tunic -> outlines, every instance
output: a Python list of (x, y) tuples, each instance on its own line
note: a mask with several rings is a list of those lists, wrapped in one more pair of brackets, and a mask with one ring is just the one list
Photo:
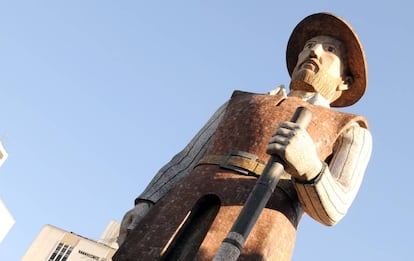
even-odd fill
[[(205, 159), (217, 157), (226, 158), (230, 153), (246, 152), (257, 157), (255, 161), (263, 163), (270, 157), (265, 152), (269, 140), (276, 127), (283, 121), (289, 120), (296, 108), (304, 105), (313, 111), (313, 119), (307, 130), (314, 141), (320, 159), (330, 164), (330, 168), (335, 169), (343, 158), (343, 140), (349, 130), (360, 132), (368, 127), (365, 119), (361, 116), (343, 113), (319, 106), (311, 105), (297, 98), (291, 97), (252, 94), (236, 91), (224, 110), (219, 110), (186, 148), (172, 160), (183, 159), (184, 164), (167, 164), (159, 173), (175, 172), (169, 178), (170, 182), (165, 182), (166, 176), (157, 175), (138, 200), (147, 200), (157, 203), (129, 237), (119, 251), (120, 260), (135, 260), (138, 255), (143, 260), (157, 260), (163, 258), (167, 260), (211, 260), (235, 220), (256, 180), (254, 175), (243, 175), (235, 171), (211, 163)], [(336, 191), (327, 185), (339, 182), (327, 169), (317, 184), (300, 184), (292, 181), (288, 174), (281, 180), (248, 239), (239, 260), (290, 260), (295, 239), (296, 228), (304, 209), (315, 219), (327, 225), (332, 225), (344, 214), (351, 203), (335, 206), (336, 212), (329, 209), (329, 205), (336, 202), (327, 202), (326, 198), (319, 197), (320, 192)], [(359, 172), (356, 178), (349, 178), (358, 189), (361, 178)], [(369, 158), (370, 146), (358, 146), (362, 148), (369, 147), (360, 153)], [(366, 166), (359, 167), (363, 174)], [(187, 166), (184, 170), (177, 167)], [(186, 169), (193, 169), (189, 173)]]

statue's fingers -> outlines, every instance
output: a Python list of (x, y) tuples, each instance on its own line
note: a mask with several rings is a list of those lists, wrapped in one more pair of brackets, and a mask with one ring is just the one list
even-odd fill
[(266, 152), (270, 154), (274, 154), (283, 155), (285, 151), (286, 146), (282, 145), (284, 144), (276, 143), (269, 143), (267, 147), (267, 148)]

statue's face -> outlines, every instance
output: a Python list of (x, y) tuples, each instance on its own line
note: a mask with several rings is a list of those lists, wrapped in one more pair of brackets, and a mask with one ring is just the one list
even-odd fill
[(339, 85), (343, 83), (343, 73), (344, 71), (342, 59), (343, 52), (342, 43), (338, 40), (329, 36), (317, 36), (307, 41), (303, 49), (299, 54), (297, 63), (292, 73), (292, 80), (307, 83), (305, 84), (291, 84), (291, 89), (317, 92), (329, 100), (334, 98)]

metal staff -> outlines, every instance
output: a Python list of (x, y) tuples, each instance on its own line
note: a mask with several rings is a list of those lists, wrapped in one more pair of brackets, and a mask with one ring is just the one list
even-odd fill
[[(267, 164), (262, 174), (257, 181), (233, 226), (227, 236), (223, 241), (213, 261), (236, 261), (240, 255), (245, 242), (250, 232), (262, 211), (265, 207), (275, 189), (280, 178), (284, 170), (284, 163), (282, 159), (276, 155), (272, 155)], [(297, 122), (302, 128), (306, 128), (310, 121), (312, 114), (310, 110), (303, 107), (298, 107), (295, 112), (290, 122)]]

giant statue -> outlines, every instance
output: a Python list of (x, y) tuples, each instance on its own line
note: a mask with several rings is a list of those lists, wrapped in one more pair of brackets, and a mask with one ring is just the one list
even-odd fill
[[(119, 240), (120, 247), (113, 259), (117, 261), (130, 260), (211, 260), (215, 257), (271, 156), (276, 156), (283, 160), (283, 172), (277, 185), (259, 216), (244, 245), (238, 260), (290, 260), (293, 252), (297, 228), (304, 213), (324, 225), (333, 226), (345, 216), (359, 189), (371, 154), (372, 140), (367, 121), (363, 116), (343, 112), (333, 108), (351, 106), (362, 97), (367, 87), (367, 65), (362, 44), (351, 26), (341, 18), (329, 13), (317, 13), (306, 17), (296, 25), (288, 41), (286, 53), (287, 69), (291, 78), (288, 95), (281, 87), (264, 94), (234, 91), (229, 100), (217, 110), (186, 147), (161, 168), (144, 191), (135, 201), (135, 207), (126, 213), (122, 222)], [(298, 107), (304, 107), (313, 114), (308, 127), (289, 120)]]

